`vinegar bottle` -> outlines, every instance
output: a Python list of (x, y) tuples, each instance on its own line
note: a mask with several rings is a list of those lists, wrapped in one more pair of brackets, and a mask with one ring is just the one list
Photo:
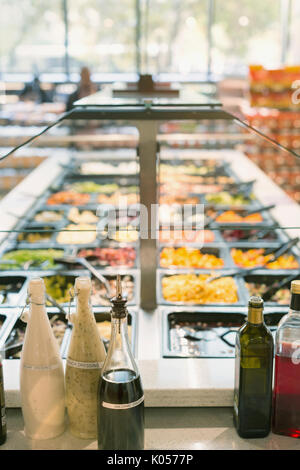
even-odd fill
[(278, 325), (275, 343), (275, 365), (274, 388), (273, 411), (273, 420), (272, 429), (274, 433), (300, 438), (300, 281), (296, 280), (291, 282), (291, 296), (289, 313), (282, 318)]
[(25, 426), (25, 433), (28, 438), (35, 439), (50, 439), (64, 432), (65, 424), (64, 372), (58, 344), (54, 336), (46, 310), (45, 303), (45, 286), (42, 278), (30, 279), (28, 291), (30, 303), (29, 313), (23, 315), (22, 320), (27, 322), (20, 364), (20, 387), (22, 410)]
[(234, 394), (234, 422), (238, 433), (241, 437), (246, 438), (265, 437), (270, 433), (271, 423), (272, 388), (273, 362), (273, 338), (271, 333), (266, 326), (263, 319), (263, 300), (257, 296), (253, 296), (249, 299), (248, 308), (248, 315), (247, 322), (238, 330), (236, 338), (235, 381)]
[(75, 294), (77, 298), (77, 304), (76, 313), (71, 316), (71, 321), (73, 324), (73, 330), (67, 358), (65, 381), (66, 391), (66, 402), (69, 420), (69, 427), (70, 431), (74, 436), (85, 439), (93, 439), (97, 438), (97, 390), (101, 369), (103, 365), (106, 354), (105, 349), (98, 331), (95, 318), (92, 309), (90, 301), (91, 289), (91, 280), (87, 277), (77, 277), (75, 283)]
[(2, 359), (0, 354), (0, 445), (4, 444), (6, 441), (7, 436), (6, 421), (6, 413), (5, 402), (4, 387), (3, 374)]
[(111, 321), (111, 337), (107, 356), (101, 374), (98, 392), (98, 448), (102, 450), (139, 450), (144, 449), (144, 395), (139, 372), (130, 348), (128, 336), (126, 300), (122, 296), (120, 275), (117, 275), (117, 296), (112, 300)]

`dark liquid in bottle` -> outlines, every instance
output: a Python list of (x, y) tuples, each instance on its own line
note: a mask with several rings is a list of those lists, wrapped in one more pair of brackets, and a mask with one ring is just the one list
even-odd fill
[(105, 372), (99, 384), (98, 398), (99, 402), (98, 407), (98, 448), (101, 450), (139, 450), (144, 449), (144, 401), (138, 405), (127, 409), (113, 409), (102, 406), (103, 402), (110, 404), (129, 404), (138, 400), (143, 396), (143, 391), (140, 378), (133, 371), (124, 369)]
[[(273, 431), (278, 434), (281, 434), (299, 438), (300, 436), (300, 364), (294, 364), (290, 355), (279, 356), (275, 355), (275, 376), (274, 393), (273, 416)], [(292, 348), (289, 349), (293, 352)]]
[(239, 395), (239, 420), (234, 413), (234, 418), (238, 433), (242, 437), (246, 438), (257, 437), (264, 437), (269, 434), (271, 425), (271, 406), (272, 402), (271, 387), (271, 379), (272, 377), (265, 368), (245, 368), (241, 367), (240, 372), (240, 379), (241, 387)]

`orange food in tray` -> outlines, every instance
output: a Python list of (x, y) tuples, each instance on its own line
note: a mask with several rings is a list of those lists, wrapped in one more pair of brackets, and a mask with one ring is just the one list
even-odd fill
[(165, 300), (169, 302), (178, 302), (199, 304), (216, 303), (235, 303), (239, 300), (238, 295), (237, 286), (233, 278), (229, 276), (207, 283), (206, 281), (210, 276), (206, 274), (202, 274), (198, 275), (194, 274), (177, 274), (179, 275), (166, 276), (162, 278), (162, 293)]
[(69, 204), (72, 205), (84, 205), (88, 203), (90, 199), (90, 195), (88, 194), (81, 193), (77, 193), (73, 191), (61, 191), (56, 193), (55, 193), (48, 198), (47, 203), (49, 205)]
[(199, 231), (187, 230), (182, 231), (176, 230), (161, 230), (159, 236), (159, 241), (166, 243), (172, 243), (176, 244), (183, 243), (209, 243), (215, 241), (215, 236), (213, 231), (209, 230), (197, 230)]
[(259, 213), (254, 213), (246, 216), (242, 216), (238, 213), (234, 211), (230, 210), (228, 210), (219, 215), (216, 219), (216, 222), (223, 223), (259, 223), (263, 221), (263, 216)]
[(237, 266), (246, 268), (250, 268), (262, 265), (266, 265), (265, 268), (270, 269), (297, 269), (299, 266), (298, 262), (292, 254), (285, 254), (281, 256), (275, 261), (271, 261), (273, 257), (273, 254), (264, 255), (264, 249), (251, 249), (244, 251), (240, 249), (232, 248), (231, 250), (231, 254), (234, 261)]
[(212, 254), (205, 253), (201, 253), (200, 249), (191, 249), (184, 247), (176, 248), (170, 247), (166, 247), (161, 251), (160, 258), (160, 263), (161, 267), (169, 268), (174, 266), (177, 267), (192, 267), (202, 269), (216, 269), (224, 267), (224, 261), (220, 258)]

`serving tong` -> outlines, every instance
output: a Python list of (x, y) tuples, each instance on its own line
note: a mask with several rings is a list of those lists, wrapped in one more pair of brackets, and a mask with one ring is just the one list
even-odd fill
[(278, 290), (288, 285), (292, 281), (298, 277), (299, 277), (299, 274), (293, 275), (295, 274), (288, 276), (283, 279), (280, 282), (276, 281), (270, 285), (266, 291), (262, 294), (262, 298), (265, 302), (269, 301)]
[(64, 264), (79, 264), (86, 268), (87, 270), (105, 286), (107, 294), (106, 295), (109, 300), (112, 296), (111, 289), (109, 283), (106, 278), (102, 275), (83, 257), (79, 257), (70, 254), (59, 258), (53, 258), (58, 262)]
[(295, 237), (297, 238), (292, 239), (285, 243), (275, 250), (272, 248), (266, 249), (264, 253), (266, 255), (273, 253), (273, 257), (265, 263), (261, 265), (250, 268), (240, 268), (234, 271), (225, 273), (217, 276), (212, 276), (205, 280), (206, 283), (209, 283), (224, 277), (233, 276), (245, 277), (255, 271), (263, 268), (269, 263), (276, 261), (277, 259), (288, 251), (293, 247), (299, 242), (299, 237)]

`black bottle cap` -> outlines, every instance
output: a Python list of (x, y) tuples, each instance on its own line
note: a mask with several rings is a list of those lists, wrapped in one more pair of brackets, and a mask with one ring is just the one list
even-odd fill
[(111, 299), (112, 307), (111, 313), (112, 317), (117, 318), (125, 318), (127, 315), (127, 310), (126, 306), (127, 300), (126, 298), (122, 296), (122, 291), (121, 276), (117, 274), (116, 291), (116, 296)]

